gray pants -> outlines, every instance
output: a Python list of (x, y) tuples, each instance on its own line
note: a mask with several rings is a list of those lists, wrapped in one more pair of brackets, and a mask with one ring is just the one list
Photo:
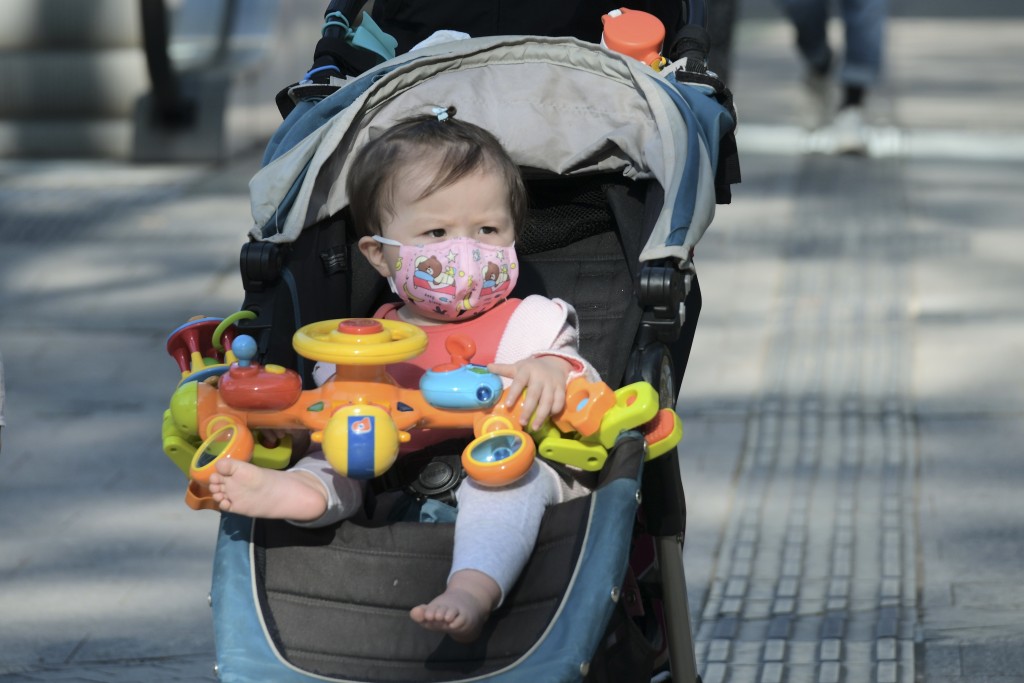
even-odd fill
[[(481, 486), (469, 479), (464, 480), (457, 492), (458, 514), (455, 524), (455, 536), (452, 567), (449, 576), (460, 570), (473, 569), (482, 572), (496, 581), (502, 592), (502, 600), (514, 584), (532, 552), (545, 508), (586, 494), (587, 490), (577, 483), (567, 484), (548, 466), (537, 459), (525, 476), (511, 485), (495, 488)], [(357, 513), (363, 504), (363, 486), (361, 482), (338, 475), (325, 460), (322, 453), (316, 452), (304, 457), (291, 470), (311, 473), (323, 484), (328, 500), (328, 509), (322, 517), (310, 523), (293, 523), (299, 526), (316, 527), (335, 523)]]
[[(871, 87), (878, 81), (881, 71), (885, 23), (888, 11), (888, 0), (838, 0), (845, 30), (845, 53), (839, 78), (844, 85)], [(777, 0), (780, 7), (796, 28), (798, 49), (810, 65), (820, 67), (828, 60), (831, 53), (827, 41), (827, 25), (829, 17), (829, 0)]]

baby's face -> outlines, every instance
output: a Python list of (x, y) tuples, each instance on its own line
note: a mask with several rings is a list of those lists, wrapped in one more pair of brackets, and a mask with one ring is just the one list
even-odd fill
[(382, 236), (406, 245), (423, 245), (459, 237), (470, 238), (491, 246), (511, 246), (515, 239), (515, 228), (510, 210), (509, 193), (500, 175), (485, 169), (471, 173), (425, 197), (419, 198), (432, 176), (412, 169), (398, 185), (395, 192), (393, 212), (382, 227)]

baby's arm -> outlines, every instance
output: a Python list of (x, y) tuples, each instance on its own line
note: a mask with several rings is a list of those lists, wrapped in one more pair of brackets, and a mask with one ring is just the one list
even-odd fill
[(530, 429), (539, 429), (546, 418), (561, 411), (565, 404), (566, 385), (573, 368), (569, 361), (561, 357), (552, 355), (531, 356), (514, 364), (492, 364), (487, 367), (493, 373), (512, 379), (512, 383), (508, 387), (506, 407), (512, 409), (524, 390), (526, 394), (520, 420), (525, 427), (530, 415), (534, 415)]
[(527, 389), (525, 409), (521, 418), (525, 424), (532, 411), (536, 415), (531, 427), (536, 428), (549, 416), (563, 410), (567, 382), (577, 376), (584, 376), (593, 382), (600, 379), (593, 367), (580, 356), (578, 350), (578, 325), (574, 309), (564, 301), (537, 296), (530, 296), (523, 300), (509, 321), (496, 353), (496, 363), (488, 367), (491, 371), (507, 378), (506, 383), (510, 404), (515, 404), (523, 390)]

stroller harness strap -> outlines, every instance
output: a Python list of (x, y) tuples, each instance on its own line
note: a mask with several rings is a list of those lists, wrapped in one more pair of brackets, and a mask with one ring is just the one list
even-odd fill
[(384, 63), (311, 107), (295, 109), (293, 125), (305, 131), (312, 123), (320, 125), (303, 137), (283, 135), (274, 143), (273, 157), (250, 182), (255, 239), (290, 243), (306, 227), (340, 211), (348, 204), (344, 186), (352, 153), (397, 121), (440, 105), (456, 105), (459, 117), (496, 132), (515, 160), (525, 171), (569, 175), (618, 172), (630, 179), (655, 179), (665, 190), (665, 203), (641, 256), (644, 261), (669, 257), (688, 263), (691, 249), (713, 218), (715, 203), (714, 181), (719, 139), (735, 125), (730, 115), (705, 89), (664, 78), (642, 65), (595, 45), (568, 38), (504, 37), (472, 39), (425, 48)]

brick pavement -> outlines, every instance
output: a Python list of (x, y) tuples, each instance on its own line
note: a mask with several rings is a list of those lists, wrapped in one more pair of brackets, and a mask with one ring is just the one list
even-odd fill
[[(1009, 48), (998, 57), (972, 49), (979, 39), (1006, 46), (1019, 22), (977, 19), (893, 22), (891, 78), (872, 104), (876, 120), (923, 144), (884, 147), (883, 157), (869, 160), (789, 155), (808, 148), (805, 132), (792, 125), (801, 96), (787, 38), (769, 21), (741, 25), (735, 83), (754, 129), (744, 162), (746, 178), (697, 251), (705, 305), (680, 405), (689, 434), (682, 453), (691, 514), (687, 561), (701, 672), (707, 681), (912, 681), (1009, 683), (1021, 679), (1021, 591), (1015, 578), (1024, 556), (1024, 505), (1016, 494), (1024, 469), (1017, 444), (1024, 407), (1024, 367), (1019, 362), (1024, 315), (1016, 294), (1023, 285), (1019, 223), (1024, 131), (1019, 88), (1003, 81)], [(724, 438), (726, 429), (742, 430), (742, 440)], [(776, 138), (795, 142), (787, 154)]]
[[(914, 676), (915, 570), (913, 421), (906, 400), (909, 386), (907, 306), (909, 263), (901, 252), (909, 245), (901, 225), (899, 165), (873, 163), (871, 174), (864, 174), (864, 159), (808, 158), (786, 182), (785, 195), (808, 198), (757, 225), (757, 232), (738, 245), (704, 247), (717, 261), (735, 250), (776, 255), (786, 263), (775, 286), (776, 310), (767, 324), (762, 387), (750, 404), (729, 513), (696, 636), (698, 657), (705, 662), (705, 681), (826, 681), (851, 680), (912, 681)], [(864, 197), (876, 200), (865, 209)]]

